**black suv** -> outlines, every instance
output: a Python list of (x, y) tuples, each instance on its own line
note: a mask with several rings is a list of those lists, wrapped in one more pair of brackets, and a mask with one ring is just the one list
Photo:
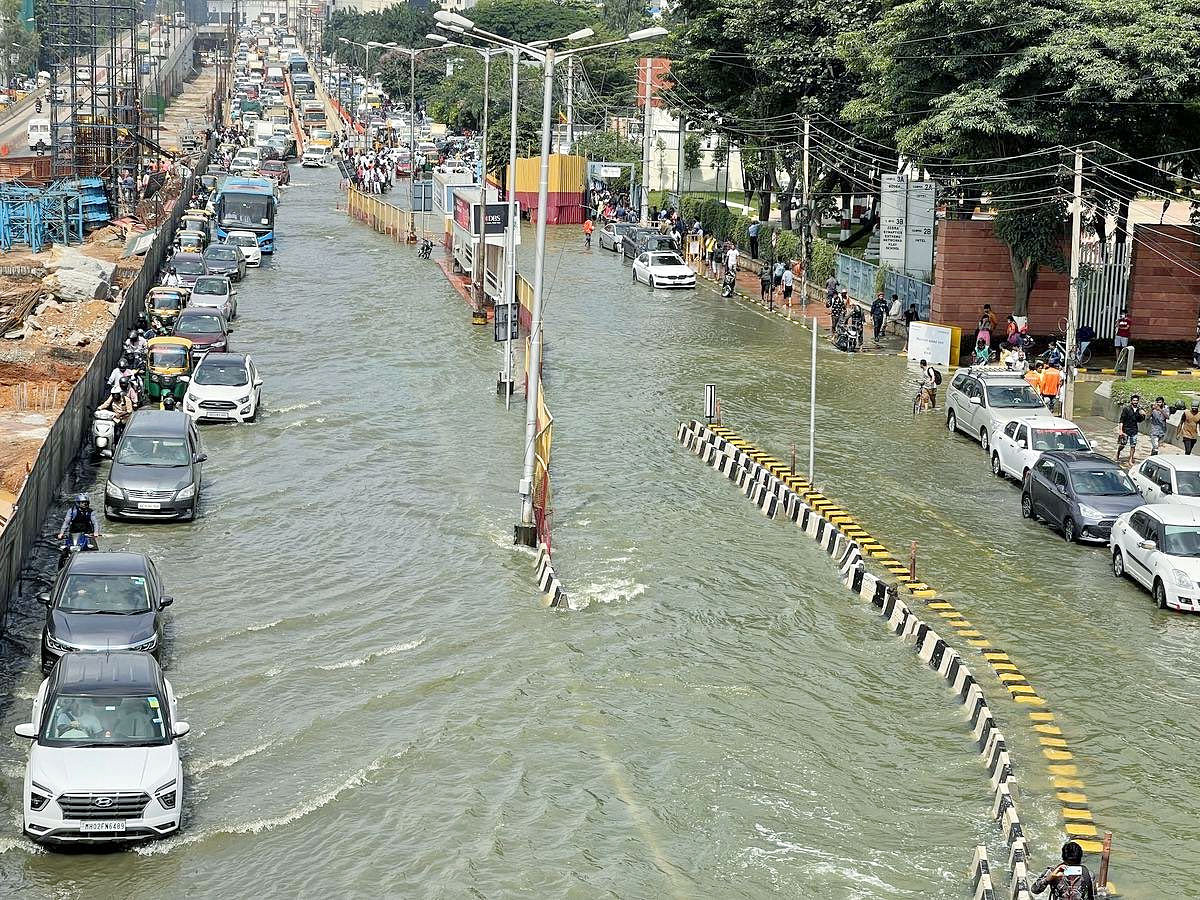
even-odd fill
[(158, 656), (163, 636), (163, 609), (173, 603), (154, 564), (144, 554), (125, 552), (95, 552), (76, 554), (58, 576), (51, 591), (39, 595), (38, 600), (47, 606), (41, 645), (42, 670), (47, 673), (64, 653), (76, 651), (109, 651), (128, 650), (145, 651)]

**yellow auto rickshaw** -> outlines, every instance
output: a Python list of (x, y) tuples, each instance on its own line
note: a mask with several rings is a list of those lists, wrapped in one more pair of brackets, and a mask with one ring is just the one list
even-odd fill
[(206, 216), (193, 214), (189, 211), (180, 218), (179, 231), (193, 231), (207, 235), (211, 235), (210, 221)]
[(209, 243), (209, 237), (207, 233), (198, 231), (181, 231), (178, 236), (177, 240), (179, 252), (186, 252), (203, 253)]
[(181, 402), (186, 392), (193, 369), (191, 349), (193, 343), (185, 338), (170, 336), (152, 338), (147, 345), (147, 365), (145, 379), (145, 395), (151, 402), (158, 403), (166, 396), (171, 396)]
[(148, 318), (152, 324), (160, 325), (167, 330), (172, 329), (180, 312), (186, 307), (190, 291), (186, 287), (165, 285), (151, 288), (146, 298), (147, 314)]

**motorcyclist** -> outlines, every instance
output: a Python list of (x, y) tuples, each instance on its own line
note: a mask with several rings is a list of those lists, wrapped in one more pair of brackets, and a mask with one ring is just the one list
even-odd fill
[(110, 390), (119, 383), (122, 378), (132, 378), (136, 375), (136, 371), (129, 363), (128, 359), (123, 356), (119, 360), (116, 366), (108, 377), (107, 382)]
[(100, 529), (97, 516), (90, 506), (90, 500), (87, 494), (81, 493), (76, 496), (64, 517), (58, 535), (58, 539), (63, 539), (68, 533), (73, 537), (79, 534), (87, 535), (90, 540), (94, 542), (100, 535)]
[(177, 409), (177, 403), (176, 399), (172, 394), (164, 393), (161, 398), (160, 408), (164, 410), (172, 411)]
[(124, 356), (128, 359), (146, 355), (146, 341), (141, 331), (135, 328), (129, 334), (124, 344)]
[(132, 387), (132, 379), (123, 376), (112, 390), (108, 398), (100, 405), (99, 409), (111, 409), (115, 415), (118, 425), (124, 423), (136, 408), (136, 395)]

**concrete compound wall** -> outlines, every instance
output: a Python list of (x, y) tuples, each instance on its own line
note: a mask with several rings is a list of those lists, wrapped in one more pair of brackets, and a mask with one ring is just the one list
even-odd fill
[[(792, 474), (781, 462), (741, 440), (727, 429), (694, 421), (680, 425), (677, 439), (712, 468), (724, 475), (770, 519), (781, 515), (790, 520), (827, 552), (838, 566), (838, 577), (853, 594), (873, 605), (887, 624), (887, 629), (913, 647), (920, 661), (939, 675), (965, 711), (976, 747), (988, 772), (993, 799), (992, 816), (1000, 826), (1009, 851), (1010, 899), (1023, 900), (1030, 897), (1027, 842), (1017, 810), (1017, 782), (1005, 739), (976, 680), (963, 657), (900, 598), (897, 585), (867, 571), (860, 542), (848, 535), (850, 517), (813, 489), (807, 481)], [(977, 849), (971, 868), (972, 889), (976, 898), (992, 897), (990, 869)]]

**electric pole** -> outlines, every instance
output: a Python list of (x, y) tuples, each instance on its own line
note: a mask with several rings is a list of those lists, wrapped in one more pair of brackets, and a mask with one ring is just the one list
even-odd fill
[(566, 118), (567, 148), (565, 152), (569, 155), (574, 139), (574, 57), (570, 56), (568, 60), (566, 87)]
[(646, 56), (644, 77), (645, 81), (644, 98), (644, 110), (642, 144), (642, 185), (640, 209), (640, 218), (643, 224), (649, 223), (650, 161), (651, 100), (652, 59)]
[(1077, 341), (1079, 295), (1078, 290), (1080, 266), (1082, 203), (1082, 186), (1083, 156), (1082, 149), (1076, 147), (1074, 163), (1074, 180), (1071, 243), (1071, 255), (1066, 334), (1065, 344), (1066, 348), (1065, 381), (1062, 410), (1062, 416), (1068, 419), (1072, 418), (1074, 386), (1076, 371), (1075, 361)]
[[(802, 256), (804, 275), (806, 282), (808, 278), (809, 251), (811, 227), (810, 183), (810, 118), (806, 115), (803, 121), (804, 126), (803, 131), (802, 192), (804, 211), (804, 220), (802, 234)], [(806, 290), (802, 284), (800, 290)]]

